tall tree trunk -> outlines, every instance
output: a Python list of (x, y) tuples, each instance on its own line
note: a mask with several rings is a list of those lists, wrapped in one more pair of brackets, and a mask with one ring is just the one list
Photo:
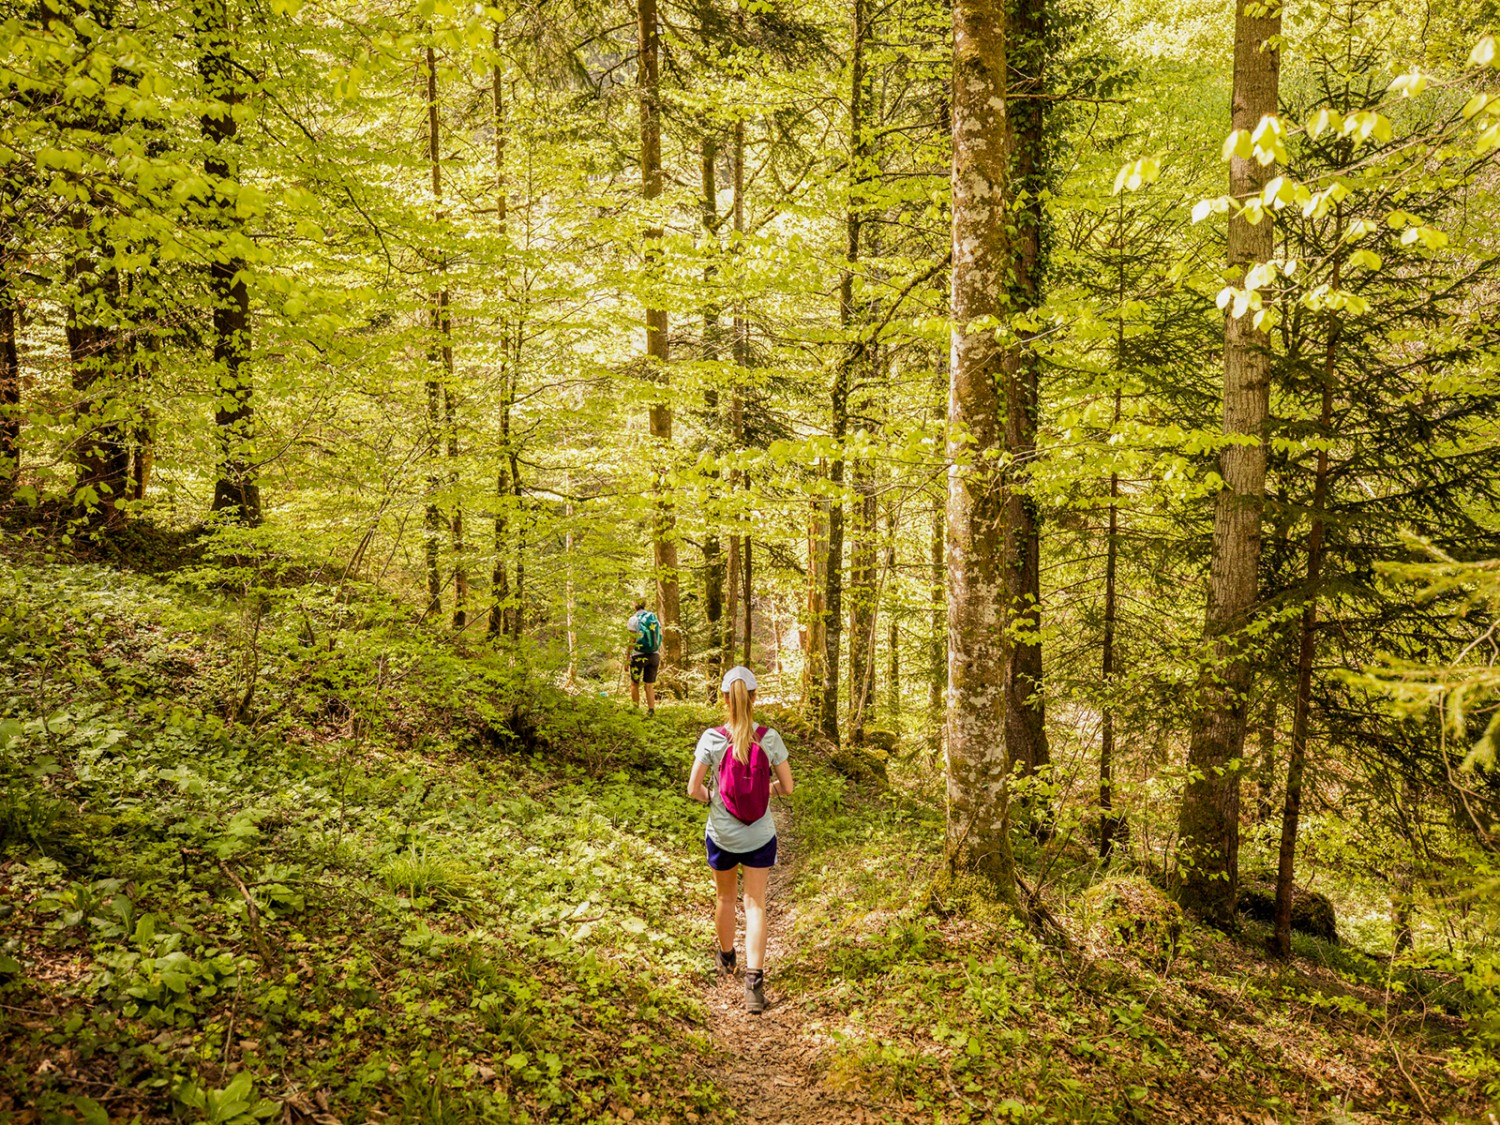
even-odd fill
[[(944, 502), (935, 498), (931, 516), (929, 548), (930, 582), (929, 588), (928, 709), (932, 734), (931, 749), (934, 755), (941, 753), (944, 745), (945, 692), (947, 681), (946, 654), (947, 650), (945, 534)], [(948, 384), (946, 363), (941, 356), (938, 361), (939, 395), (935, 402), (935, 420), (940, 426), (946, 423)]]
[(743, 536), (731, 533), (728, 543), (725, 588), (725, 612), (721, 663), (726, 670), (737, 662), (735, 655), (741, 582)]
[(946, 578), (944, 509), (941, 504), (935, 503), (932, 511), (930, 534), (929, 643), (928, 706), (929, 720), (932, 730), (931, 750), (935, 754), (942, 753), (944, 742), (945, 691), (947, 680), (946, 658), (947, 642), (946, 638), (947, 618), (945, 595)]
[(17, 342), (17, 325), (16, 306), (13, 290), (6, 279), (0, 278), (0, 502), (7, 501), (13, 496), (20, 469), (20, 373)]
[[(1100, 857), (1105, 864), (1111, 859), (1117, 827), (1113, 798), (1114, 734), (1113, 685), (1117, 613), (1116, 580), (1118, 549), (1118, 513), (1119, 479), (1118, 472), (1111, 472), (1107, 530), (1101, 679), (1104, 696), (1101, 725), (1102, 729), (1099, 769)], [(1118, 424), (1121, 416), (1122, 392), (1118, 387), (1115, 392), (1112, 428)], [(1120, 342), (1123, 351), (1123, 315), (1120, 324)]]
[[(1029, 490), (1030, 467), (1035, 458), (1040, 360), (1029, 337), (1005, 350), (1005, 445), (1009, 458), (1005, 550), (1010, 642), (1006, 673), (1006, 737), (1008, 751), (1024, 775), (1033, 775), (1050, 761), (1044, 718), (1039, 549), (1040, 521), (1036, 503)], [(1012, 194), (1018, 204), (1009, 287), (1011, 313), (1029, 313), (1040, 308), (1046, 220), (1044, 200), (1047, 186), (1045, 72), (1049, 0), (1009, 0), (1006, 49), (1011, 99), (1009, 109)], [(1045, 826), (1044, 814), (1035, 827)]]
[(866, 724), (873, 722), (875, 653), (877, 550), (879, 535), (878, 506), (873, 463), (866, 457), (861, 457), (853, 466), (853, 518), (849, 584), (849, 743), (856, 747), (863, 746)]
[[(443, 585), (440, 560), (441, 538), (445, 522), (438, 499), (443, 485), (436, 466), (443, 452), (442, 385), (435, 372), (436, 360), (429, 345), (429, 376), (425, 384), (426, 400), (428, 455), (432, 466), (427, 476), (428, 498), (424, 513), (424, 550), (428, 596), (426, 615), (436, 616), (441, 613)], [(424, 53), (428, 159), (434, 197), (439, 203), (435, 214), (440, 218), (439, 141), (435, 57), (435, 48), (427, 47)]]
[(826, 653), (826, 607), (827, 525), (828, 503), (826, 499), (815, 498), (809, 502), (808, 529), (808, 581), (804, 638), (803, 703), (806, 714), (816, 719), (821, 715), (821, 694), (824, 681), (823, 664)]
[[(1318, 590), (1321, 571), (1329, 459), (1326, 444), (1331, 436), (1333, 395), (1337, 369), (1339, 320), (1331, 313), (1321, 392), (1319, 432), (1320, 444), (1317, 454), (1306, 567), (1307, 592), (1301, 620), (1294, 713), (1278, 857), (1274, 939), (1275, 951), (1283, 960), (1291, 957), (1291, 928), (1296, 851), (1311, 702), (1312, 675), (1315, 658)], [(1332, 271), (1332, 286), (1336, 292), (1340, 284), (1340, 268), (1336, 259)], [(1334, 242), (1337, 247), (1342, 237), (1342, 224), (1340, 215), (1336, 216)]]
[(883, 600), (887, 625), (887, 676), (885, 709), (887, 726), (899, 734), (901, 726), (901, 664), (899, 640), (900, 616), (896, 611), (898, 509), (894, 497), (886, 506), (886, 549), (883, 585), (886, 592)]
[(743, 595), (744, 617), (743, 655), (740, 663), (749, 668), (752, 662), (753, 636), (753, 608), (752, 537), (747, 533), (743, 538)]
[[(824, 679), (820, 724), (824, 736), (836, 744), (840, 741), (838, 709), (840, 685), (843, 602), (844, 504), (842, 494), (845, 475), (844, 443), (848, 435), (849, 400), (854, 374), (863, 356), (863, 341), (850, 340), (837, 368), (831, 396), (832, 436), (835, 448), (828, 477), (834, 489), (829, 508), (825, 606), (826, 612)], [(865, 54), (869, 30), (869, 0), (853, 0), (852, 15), (849, 110), (850, 128), (850, 184), (846, 215), (846, 259), (841, 274), (839, 304), (840, 322), (847, 334), (855, 324), (854, 275), (860, 256), (863, 206), (862, 189), (867, 174), (868, 140), (865, 120), (869, 85)]]
[(1018, 903), (1016, 875), (1009, 837), (1008, 776), (1004, 718), (1006, 649), (1003, 614), (1007, 596), (1004, 558), (1006, 497), (1003, 476), (995, 464), (1003, 445), (998, 389), (1004, 374), (1003, 357), (991, 324), (1007, 315), (1003, 296), (1014, 260), (1008, 232), (1009, 210), (1005, 0), (953, 0), (952, 173), (953, 211), (947, 525), (948, 663), (946, 857), (952, 873), (971, 872), (988, 881), (997, 899)]
[[(434, 429), (435, 453), (444, 453), (449, 463), (447, 483), (450, 494), (450, 513), (446, 516), (454, 558), (454, 601), (453, 626), (460, 630), (466, 624), (468, 583), (463, 556), (463, 515), (457, 496), (457, 467), (458, 449), (450, 304), (450, 295), (446, 284), (447, 260), (445, 251), (438, 259), (437, 269), (442, 281), (434, 296), (430, 316), (429, 362), (437, 368), (440, 378), (429, 382), (429, 420)], [(429, 46), (425, 51), (428, 131), (428, 154), (435, 220), (440, 228), (446, 218), (443, 203), (435, 48)], [(430, 560), (436, 559), (436, 539), (432, 536)], [(433, 579), (430, 561), (429, 594)], [(429, 525), (437, 526), (429, 511)]]
[[(705, 136), (700, 145), (701, 200), (705, 261), (703, 276), (706, 298), (703, 306), (702, 359), (710, 364), (720, 359), (721, 310), (715, 295), (714, 283), (718, 273), (715, 257), (720, 220), (717, 210), (717, 187), (716, 168), (719, 147), (713, 138)], [(710, 652), (711, 702), (716, 700), (718, 683), (727, 669), (723, 659), (726, 648), (722, 634), (723, 622), (725, 568), (724, 554), (719, 535), (719, 522), (723, 518), (718, 478), (711, 485), (711, 525), (703, 545), (704, 566), (705, 610)], [(718, 387), (711, 384), (705, 391), (705, 405), (710, 421), (709, 447), (717, 452), (724, 448)]]
[[(672, 410), (664, 400), (650, 405), (649, 416), (654, 462), (656, 509), (653, 525), (653, 546), (657, 607), (663, 628), (663, 657), (668, 666), (680, 670), (684, 665), (684, 647), (681, 627), (676, 522), (668, 488), (672, 439)], [(649, 207), (661, 194), (664, 185), (661, 159), (661, 109), (659, 83), (659, 33), (656, 0), (638, 0), (638, 83), (639, 87), (642, 193)], [(665, 309), (652, 307), (648, 300), (645, 316), (650, 378), (662, 384), (667, 380), (668, 346), (668, 317)], [(645, 251), (652, 283), (658, 282), (663, 230), (654, 224), (644, 231)]]
[(231, 249), (231, 237), (244, 238), (243, 225), (237, 218), (235, 191), (239, 177), (239, 138), (235, 111), (242, 99), (231, 56), (231, 35), (226, 0), (196, 0), (195, 20), (199, 51), (198, 67), (212, 106), (201, 116), (201, 127), (208, 145), (204, 168), (212, 188), (212, 223), (218, 235), (209, 270), (217, 392), (215, 420), (221, 456), (211, 509), (251, 526), (261, 522), (261, 499), (254, 469), (246, 457), (255, 432), (251, 377), (246, 365), (250, 349), (249, 304), (245, 258)]
[[(1232, 926), (1237, 895), (1241, 759), (1245, 730), (1245, 701), (1252, 676), (1244, 634), (1255, 606), (1265, 477), (1271, 355), (1271, 337), (1255, 326), (1252, 312), (1236, 317), (1231, 309), (1225, 326), (1224, 431), (1231, 440), (1220, 456), (1220, 474), (1224, 482), (1216, 502), (1205, 639), (1213, 646), (1212, 662), (1199, 675), (1187, 766), (1190, 773), (1179, 810), (1179, 859), (1182, 905), (1210, 922)], [(1246, 3), (1236, 10), (1232, 119), (1234, 129), (1253, 131), (1265, 117), (1277, 113), (1281, 8)], [(1246, 270), (1274, 256), (1274, 227), (1269, 213), (1256, 224), (1232, 214), (1228, 232), (1228, 264), (1235, 281), (1243, 282)], [(1252, 158), (1233, 156), (1230, 162), (1230, 194), (1239, 201), (1258, 194), (1275, 170)]]
[[(514, 395), (510, 310), (502, 306), (500, 341), (498, 426), (500, 442), (496, 479), (494, 530), (494, 557), (491, 580), (491, 605), (487, 627), (489, 638), (494, 639), (510, 632), (504, 627), (512, 605), (507, 560), (510, 550), (508, 516), (513, 497), (510, 470), (511, 412)], [(508, 189), (505, 160), (507, 135), (501, 56), (502, 38), (501, 26), (497, 19), (493, 31), (492, 102), (493, 112), (496, 211), (500, 246), (508, 252)]]

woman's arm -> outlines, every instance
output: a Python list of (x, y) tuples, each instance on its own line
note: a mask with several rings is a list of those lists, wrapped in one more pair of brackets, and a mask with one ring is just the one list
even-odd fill
[(687, 794), (692, 800), (708, 803), (710, 799), (710, 795), (705, 783), (709, 767), (705, 762), (695, 760), (687, 785)]
[(792, 774), (788, 763), (784, 761), (775, 766), (775, 775), (772, 780), (772, 795), (790, 796), (794, 789), (794, 784)]

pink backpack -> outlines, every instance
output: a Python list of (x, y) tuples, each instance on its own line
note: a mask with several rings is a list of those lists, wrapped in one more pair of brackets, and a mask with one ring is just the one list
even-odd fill
[(746, 763), (742, 763), (734, 756), (732, 736), (727, 727), (719, 727), (719, 731), (729, 743), (719, 767), (718, 792), (725, 809), (740, 822), (750, 825), (764, 816), (769, 806), (770, 765), (759, 741), (768, 732), (766, 726), (756, 726)]

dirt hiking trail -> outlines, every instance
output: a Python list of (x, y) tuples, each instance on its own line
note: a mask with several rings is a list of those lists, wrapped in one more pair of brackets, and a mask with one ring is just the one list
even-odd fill
[(888, 1118), (824, 1083), (825, 1055), (833, 1041), (818, 1032), (817, 999), (791, 990), (784, 973), (795, 947), (793, 932), (799, 906), (792, 892), (800, 856), (790, 824), (790, 809), (779, 810), (778, 865), (772, 869), (768, 894), (768, 933), (765, 992), (770, 1006), (761, 1016), (745, 1010), (743, 978), (745, 965), (743, 909), (738, 910), (737, 946), (739, 970), (734, 977), (708, 985), (705, 999), (710, 1011), (709, 1028), (723, 1054), (713, 1077), (743, 1121), (755, 1125), (860, 1125)]

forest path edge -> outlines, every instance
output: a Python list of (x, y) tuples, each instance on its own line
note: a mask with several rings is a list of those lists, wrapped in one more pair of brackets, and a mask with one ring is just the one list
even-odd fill
[(799, 908), (794, 889), (802, 858), (789, 803), (782, 800), (778, 820), (778, 864), (771, 870), (767, 907), (766, 993), (769, 1005), (762, 1015), (746, 1011), (744, 993), (744, 917), (742, 907), (737, 908), (738, 972), (731, 978), (709, 983), (704, 994), (710, 1034), (720, 1054), (712, 1077), (742, 1121), (759, 1125), (798, 1125), (815, 1121), (822, 1125), (858, 1125), (872, 1119), (864, 1104), (828, 1086), (823, 1077), (825, 1055), (832, 1041), (814, 1033), (810, 1018), (813, 1000), (797, 991), (795, 976), (781, 971), (791, 960), (798, 943), (794, 931)]

